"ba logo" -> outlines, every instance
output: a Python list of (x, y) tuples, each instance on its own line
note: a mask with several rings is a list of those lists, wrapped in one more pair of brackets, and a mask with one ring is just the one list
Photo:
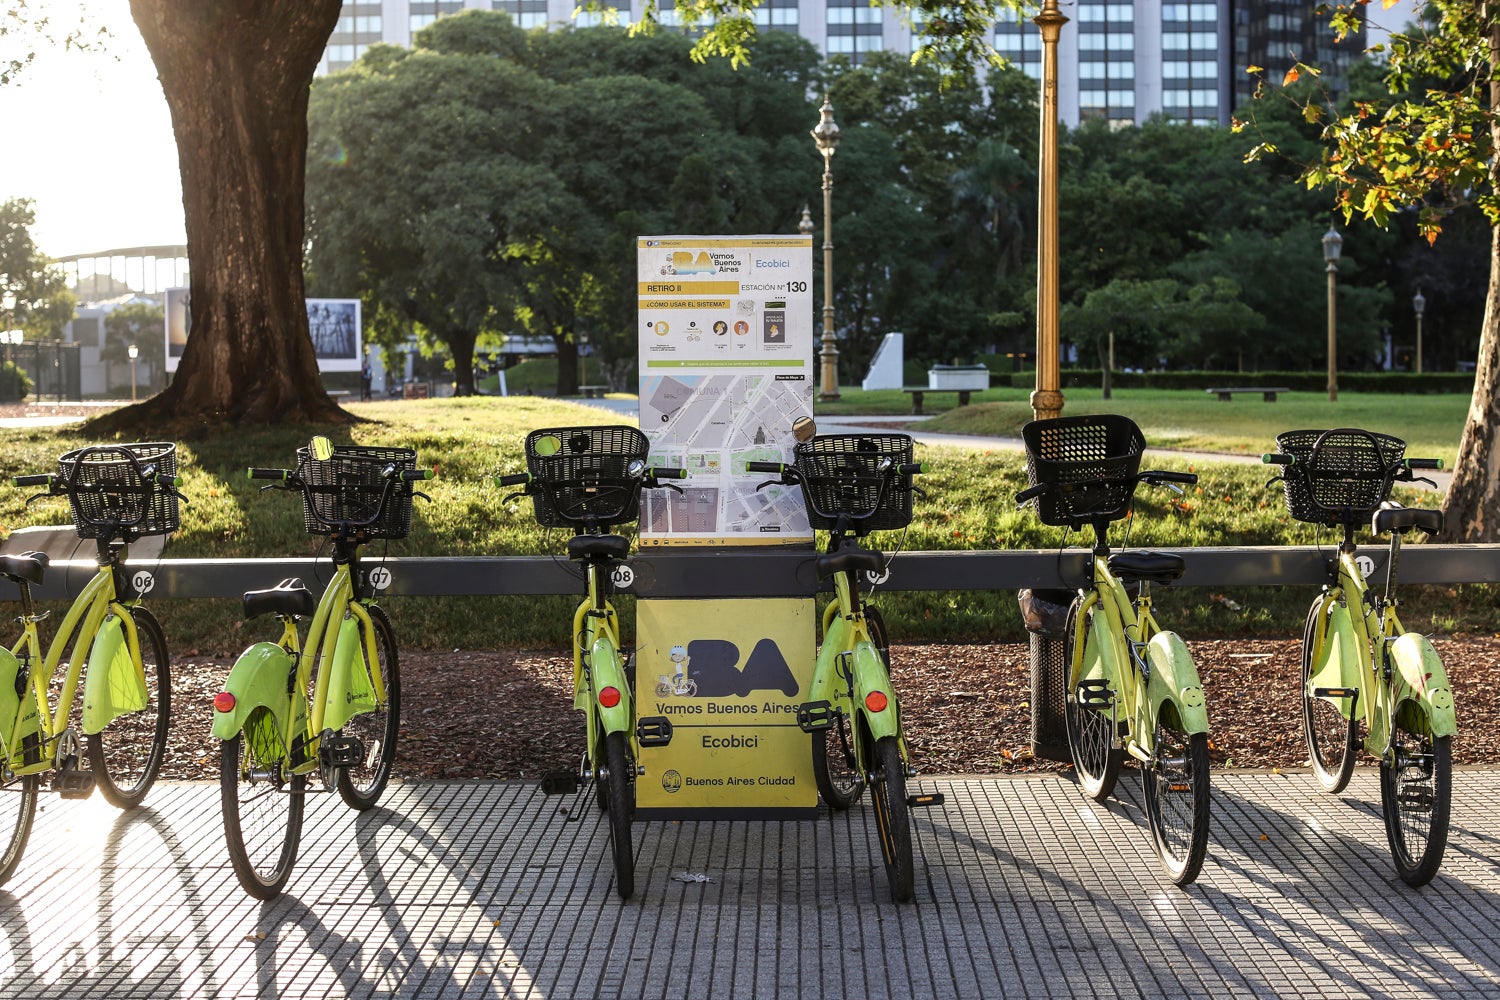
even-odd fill
[(662, 780), (663, 789), (669, 794), (678, 792), (682, 786), (682, 778), (680, 774), (676, 769), (666, 771), (663, 775)]

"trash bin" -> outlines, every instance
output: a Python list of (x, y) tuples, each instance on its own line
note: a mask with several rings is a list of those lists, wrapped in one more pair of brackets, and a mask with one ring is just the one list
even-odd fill
[(1066, 628), (1069, 608), (1076, 595), (1072, 591), (1060, 589), (1026, 589), (1019, 592), (1018, 601), (1030, 642), (1031, 710), (1031, 737), (1033, 755), (1039, 758), (1063, 761), (1071, 760), (1066, 731), (1066, 677), (1068, 666), (1066, 655)]

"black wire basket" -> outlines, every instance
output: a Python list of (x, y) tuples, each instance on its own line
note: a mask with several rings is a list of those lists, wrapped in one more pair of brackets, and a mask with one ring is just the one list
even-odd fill
[(1315, 524), (1334, 525), (1367, 523), (1389, 496), (1393, 478), (1404, 456), (1406, 442), (1389, 435), (1353, 428), (1328, 430), (1301, 430), (1285, 432), (1276, 437), (1279, 452), (1294, 457), (1294, 464), (1284, 469), (1282, 480), (1287, 508), (1294, 519)]
[(650, 442), (638, 428), (621, 425), (537, 429), (528, 434), (525, 444), (526, 463), (535, 487), (531, 492), (536, 520), (544, 527), (577, 527), (591, 524), (604, 527), (631, 522), (638, 518), (641, 477), (632, 474), (630, 464), (646, 462)]
[(834, 528), (841, 514), (848, 515), (858, 533), (904, 528), (911, 522), (913, 501), (910, 474), (891, 475), (889, 467), (913, 463), (913, 439), (903, 434), (818, 435), (795, 446), (794, 461), (800, 477), (809, 523), (813, 529), (828, 530)]
[(1037, 498), (1038, 515), (1045, 524), (1076, 528), (1096, 520), (1116, 520), (1126, 516), (1137, 484), (1135, 478), (1145, 446), (1143, 435), (1133, 420), (1118, 414), (1096, 414), (1032, 421), (1022, 429), (1030, 486), (1046, 484), (1056, 487)]
[[(328, 460), (316, 459), (307, 446), (297, 450), (297, 474), (305, 486), (302, 492), (305, 530), (311, 534), (325, 534), (343, 524), (357, 525), (372, 538), (401, 539), (410, 533), (413, 502), (413, 485), (398, 478), (392, 483), (382, 473), (392, 465), (402, 472), (416, 469), (416, 453), (413, 449), (339, 445)], [(391, 495), (383, 511), (380, 505), (388, 485)]]
[(176, 444), (167, 442), (146, 442), (116, 445), (93, 446), (69, 452), (59, 458), (58, 476), (66, 486), (73, 520), (80, 539), (170, 534), (180, 526), (179, 499), (174, 489), (143, 479), (141, 471), (152, 465), (159, 476), (176, 477)]

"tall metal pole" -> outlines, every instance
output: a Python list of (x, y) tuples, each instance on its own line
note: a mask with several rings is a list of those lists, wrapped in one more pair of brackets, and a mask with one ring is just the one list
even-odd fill
[(1058, 139), (1058, 66), (1057, 47), (1061, 29), (1069, 19), (1058, 10), (1057, 0), (1047, 0), (1034, 20), (1041, 33), (1043, 44), (1039, 187), (1036, 388), (1029, 398), (1037, 420), (1061, 416), (1064, 400), (1060, 387), (1059, 288)]
[(1421, 374), (1423, 370), (1423, 355), (1422, 326), (1426, 300), (1419, 288), (1413, 298), (1413, 304), (1415, 316), (1416, 330), (1415, 372)]
[(1330, 402), (1337, 402), (1336, 329), (1336, 283), (1337, 263), (1341, 254), (1342, 236), (1335, 230), (1331, 228), (1322, 238), (1327, 277), (1327, 389)]
[(824, 206), (824, 290), (823, 327), (821, 339), (821, 387), (818, 399), (831, 402), (840, 399), (837, 364), (838, 354), (834, 330), (833, 284), (832, 272), (833, 256), (831, 200), (832, 188), (831, 159), (837, 147), (840, 131), (833, 118), (830, 99), (825, 95), (819, 124), (810, 132), (825, 162), (822, 185)]

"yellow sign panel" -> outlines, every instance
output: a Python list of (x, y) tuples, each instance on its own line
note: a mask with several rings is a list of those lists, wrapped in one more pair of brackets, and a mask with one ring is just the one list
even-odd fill
[(638, 283), (638, 293), (643, 296), (668, 295), (739, 295), (741, 290), (739, 280), (662, 280), (660, 281), (642, 281)]
[(782, 815), (810, 814), (816, 810), (817, 794), (811, 767), (811, 737), (796, 724), (796, 707), (804, 701), (815, 660), (813, 599), (640, 600), (637, 606), (637, 643), (634, 661), (637, 711), (641, 717), (664, 716), (673, 724), (673, 737), (668, 747), (641, 747), (640, 762), (645, 772), (637, 781), (637, 813), (661, 818), (772, 811)]

